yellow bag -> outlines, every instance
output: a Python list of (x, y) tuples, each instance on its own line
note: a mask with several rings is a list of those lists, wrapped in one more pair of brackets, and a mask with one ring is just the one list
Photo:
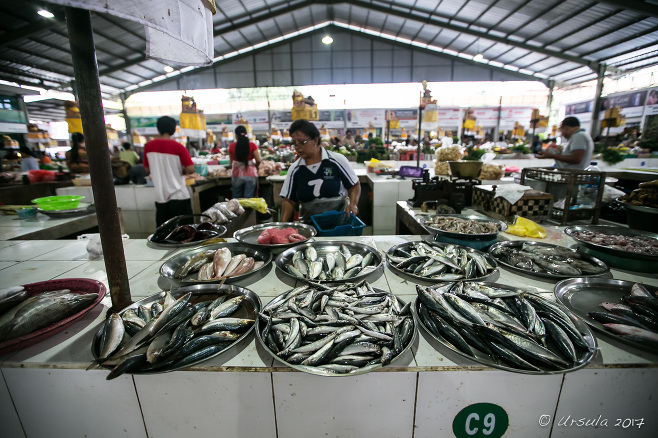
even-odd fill
[(247, 208), (253, 209), (260, 213), (265, 214), (267, 213), (267, 204), (264, 198), (239, 198), (238, 201), (242, 207)]
[(547, 237), (546, 231), (543, 227), (532, 221), (528, 219), (522, 217), (518, 217), (513, 225), (509, 226), (505, 232), (522, 237), (543, 238)]

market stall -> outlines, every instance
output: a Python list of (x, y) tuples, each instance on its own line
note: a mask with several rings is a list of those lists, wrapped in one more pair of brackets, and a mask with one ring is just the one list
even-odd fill
[[(334, 434), (338, 435), (431, 436), (451, 434), (455, 427), (467, 428), (483, 427), (483, 417), (466, 422), (458, 413), (478, 402), (501, 407), (493, 413), (497, 425), (508, 424), (507, 433), (513, 436), (583, 436), (583, 429), (570, 421), (598, 421), (597, 436), (618, 436), (623, 426), (635, 436), (652, 436), (655, 405), (651, 401), (658, 379), (657, 356), (596, 333), (598, 351), (594, 360), (584, 368), (565, 374), (534, 375), (514, 373), (478, 364), (451, 351), (421, 328), (410, 350), (388, 366), (368, 374), (343, 378), (313, 376), (287, 367), (270, 356), (252, 335), (221, 355), (189, 369), (166, 374), (122, 376), (107, 382), (108, 370), (85, 371), (93, 358), (90, 346), (110, 304), (107, 296), (100, 305), (65, 330), (33, 346), (2, 355), (0, 361), (5, 383), (0, 390), (4, 429), (8, 436), (69, 436), (86, 434), (144, 436), (178, 436), (193, 430), (201, 436), (215, 434), (219, 428), (226, 434), (252, 436), (290, 436)], [(4, 242), (2, 286), (25, 283), (25, 271), (35, 268), (28, 281), (35, 282), (59, 278), (82, 277), (107, 282), (103, 261), (89, 261), (85, 242), (58, 241)], [(149, 248), (144, 240), (128, 240), (123, 246), (134, 300), (142, 299), (168, 287), (158, 273), (163, 262), (187, 250), (173, 251)], [(300, 285), (272, 266), (238, 283), (258, 295), (264, 306), (280, 294)], [(373, 287), (393, 293), (407, 304), (416, 300), (416, 285), (388, 267), (366, 278)], [(557, 282), (499, 268), (495, 282), (533, 290), (550, 300)], [(342, 237), (343, 241), (364, 244), (385, 252), (395, 245), (419, 241), (421, 236), (377, 236), (369, 237)], [(613, 269), (604, 277), (658, 286), (658, 276)], [(567, 246), (575, 243), (558, 228), (550, 226), (548, 242)], [(88, 415), (80, 417), (79, 410), (84, 408)], [(315, 238), (322, 243), (330, 238)]]

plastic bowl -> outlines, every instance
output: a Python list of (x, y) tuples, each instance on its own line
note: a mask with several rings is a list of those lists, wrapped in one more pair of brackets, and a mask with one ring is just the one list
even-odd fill
[(16, 212), (19, 218), (24, 219), (26, 219), (36, 217), (37, 213), (37, 208), (35, 207), (25, 207), (17, 209), (16, 208)]
[(39, 198), (35, 199), (30, 202), (35, 203), (39, 206), (38, 207), (45, 211), (62, 210), (67, 210), (74, 209), (78, 208), (80, 201), (86, 197), (82, 196), (77, 196), (54, 196)]
[(448, 161), (449, 166), (451, 172), (453, 176), (464, 178), (476, 178), (479, 176), (483, 163), (480, 161)]

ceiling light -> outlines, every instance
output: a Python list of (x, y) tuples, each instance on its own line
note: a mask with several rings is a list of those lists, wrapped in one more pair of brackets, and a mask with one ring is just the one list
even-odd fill
[(164, 69), (165, 72), (170, 73), (174, 71), (174, 70), (175, 69), (170, 66), (165, 66)]
[(328, 35), (327, 35), (323, 37), (321, 41), (326, 45), (329, 45), (333, 43), (333, 38)]
[(485, 58), (484, 57), (481, 53), (479, 53), (477, 54), (473, 57), (474, 62), (475, 61), (480, 61)]
[(50, 18), (50, 19), (54, 18), (54, 14), (46, 10), (40, 10), (36, 12), (41, 16), (46, 18)]

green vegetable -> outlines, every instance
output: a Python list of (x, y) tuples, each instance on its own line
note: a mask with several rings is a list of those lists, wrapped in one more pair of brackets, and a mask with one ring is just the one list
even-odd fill
[(624, 160), (624, 159), (621, 153), (616, 149), (613, 149), (609, 148), (602, 151), (601, 155), (603, 160), (607, 163), (611, 165), (613, 165)]

